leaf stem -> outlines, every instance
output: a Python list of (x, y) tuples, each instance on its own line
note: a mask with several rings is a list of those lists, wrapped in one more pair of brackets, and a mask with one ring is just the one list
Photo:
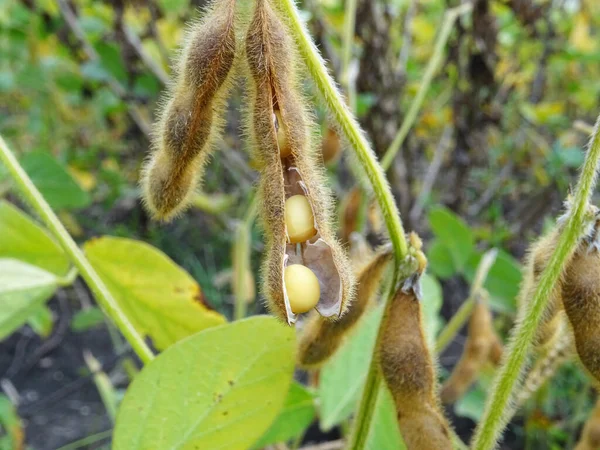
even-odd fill
[(105, 285), (51, 208), (22, 168), (1, 135), (0, 137), (0, 159), (5, 165), (19, 190), (56, 238), (94, 294), (98, 302), (112, 319), (144, 363), (150, 362), (155, 356), (138, 333)]
[(472, 448), (478, 450), (494, 449), (506, 423), (509, 404), (513, 387), (518, 379), (524, 364), (538, 324), (546, 306), (549, 296), (580, 240), (590, 197), (595, 186), (600, 154), (600, 115), (596, 123), (577, 185), (572, 204), (564, 229), (546, 268), (541, 275), (539, 283), (523, 320), (517, 323), (507, 350), (507, 355), (496, 379), (494, 390), (488, 399), (483, 417), (476, 430)]
[(352, 58), (352, 52), (355, 28), (357, 6), (358, 0), (346, 0), (345, 4), (344, 19), (344, 25), (342, 39), (341, 79), (341, 83), (348, 96), (348, 102), (350, 106), (350, 110), (355, 111), (355, 94), (354, 83), (351, 76), (350, 69), (350, 65)]
[(389, 169), (396, 155), (400, 149), (407, 135), (415, 120), (424, 100), (426, 94), (431, 84), (433, 77), (439, 66), (442, 58), (445, 45), (448, 40), (454, 24), (458, 17), (472, 10), (472, 3), (466, 3), (446, 11), (440, 33), (435, 43), (434, 50), (427, 66), (417, 93), (411, 103), (408, 111), (394, 139), (387, 150), (382, 160), (382, 166), (385, 171)]
[(247, 307), (248, 302), (254, 299), (248, 297), (247, 288), (247, 274), (250, 273), (251, 231), (254, 222), (258, 212), (258, 202), (255, 196), (251, 201), (242, 222), (237, 225), (236, 235), (233, 250), (233, 276), (232, 285), (235, 299), (234, 310), (234, 319), (237, 320), (243, 319), (246, 315)]
[(441, 354), (468, 320), (475, 305), (476, 300), (484, 284), (488, 274), (497, 256), (497, 249), (492, 249), (484, 254), (477, 268), (476, 274), (470, 290), (469, 296), (455, 313), (439, 335), (436, 341), (435, 349), (437, 354)]

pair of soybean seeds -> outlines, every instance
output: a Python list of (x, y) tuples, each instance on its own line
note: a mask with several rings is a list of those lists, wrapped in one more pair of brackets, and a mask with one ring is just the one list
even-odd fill
[(153, 151), (145, 166), (142, 182), (146, 204), (155, 218), (169, 220), (184, 209), (193, 195), (215, 143), (223, 129), (227, 98), (237, 72), (245, 72), (250, 81), (246, 87), (249, 103), (244, 110), (247, 140), (261, 174), (258, 194), (261, 199), (261, 214), (267, 242), (267, 252), (263, 268), (263, 292), (273, 313), (291, 324), (295, 322), (298, 314), (307, 312), (314, 308), (324, 317), (337, 318), (343, 314), (354, 292), (354, 278), (347, 258), (331, 227), (332, 196), (325, 185), (324, 169), (316, 154), (312, 131), (314, 124), (298, 84), (295, 49), (284, 24), (266, 0), (258, 0), (245, 35), (243, 48), (238, 48), (236, 0), (214, 1), (201, 21), (190, 26), (182, 52), (174, 69), (174, 78), (163, 103), (153, 138)]

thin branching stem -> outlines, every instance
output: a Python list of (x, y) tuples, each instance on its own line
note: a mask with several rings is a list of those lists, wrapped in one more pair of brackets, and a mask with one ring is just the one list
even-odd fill
[(248, 299), (247, 290), (247, 275), (250, 271), (251, 247), (251, 231), (258, 212), (258, 202), (255, 196), (251, 201), (243, 219), (237, 226), (236, 235), (233, 251), (233, 278), (232, 283), (235, 301), (234, 306), (234, 319), (238, 320), (242, 319), (246, 316)]
[(411, 103), (408, 111), (394, 139), (387, 150), (382, 160), (382, 167), (387, 171), (390, 167), (396, 155), (400, 149), (410, 129), (414, 123), (431, 84), (433, 77), (441, 62), (445, 45), (448, 40), (456, 20), (463, 14), (469, 12), (472, 8), (472, 3), (465, 3), (457, 7), (450, 9), (445, 13), (442, 27), (435, 44), (433, 54), (430, 58), (417, 93)]
[(468, 297), (453, 316), (440, 333), (436, 341), (435, 349), (437, 354), (441, 354), (451, 342), (459, 331), (465, 324), (471, 315), (477, 299), (480, 294), (490, 269), (494, 263), (497, 256), (497, 249), (492, 249), (484, 254), (478, 266), (472, 286)]
[(0, 160), (6, 167), (21, 194), (29, 203), (56, 238), (94, 294), (96, 299), (116, 325), (140, 358), (145, 363), (150, 362), (154, 357), (153, 353), (136, 330), (105, 285), (51, 208), (22, 168), (2, 137), (0, 135)]
[(577, 185), (567, 222), (546, 268), (541, 275), (539, 283), (523, 320), (517, 323), (512, 335), (503, 364), (499, 372), (493, 391), (488, 399), (483, 417), (477, 428), (473, 442), (472, 448), (478, 450), (494, 449), (506, 424), (512, 392), (524, 365), (539, 322), (554, 287), (579, 243), (587, 216), (589, 202), (596, 180), (598, 165), (600, 158), (600, 115), (596, 123)]
[(352, 53), (354, 38), (357, 6), (358, 0), (346, 0), (345, 4), (344, 19), (344, 24), (342, 40), (341, 80), (342, 85), (348, 96), (350, 108), (353, 112), (355, 108), (355, 94), (354, 83), (350, 71), (350, 67), (352, 59)]

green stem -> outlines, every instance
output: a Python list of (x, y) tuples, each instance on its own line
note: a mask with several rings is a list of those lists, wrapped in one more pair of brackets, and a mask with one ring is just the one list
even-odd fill
[(242, 222), (238, 224), (236, 234), (233, 250), (233, 276), (232, 285), (235, 299), (234, 310), (234, 319), (238, 320), (242, 319), (246, 316), (247, 306), (249, 299), (246, 290), (247, 275), (250, 271), (251, 233), (252, 225), (257, 215), (258, 209), (258, 203), (256, 197), (252, 199), (247, 211)]
[(84, 255), (33, 183), (29, 177), (22, 168), (2, 137), (0, 135), (0, 159), (5, 165), (19, 190), (56, 238), (94, 294), (98, 302), (109, 315), (140, 358), (145, 363), (150, 362), (155, 356), (135, 329), (112, 295)]
[(58, 286), (63, 287), (67, 287), (73, 284), (75, 280), (77, 277), (78, 273), (77, 269), (73, 267), (74, 268), (71, 268), (67, 274), (63, 277), (58, 278), (57, 282)]
[(105, 439), (109, 439), (112, 434), (112, 429), (94, 434), (73, 442), (64, 446), (59, 448), (58, 450), (76, 450), (90, 445)]
[(333, 80), (327, 70), (324, 62), (299, 15), (294, 0), (279, 0), (279, 4), (289, 25), (290, 30), (305, 64), (314, 82), (324, 101), (344, 135), (350, 144), (369, 180), (383, 214), (394, 250), (397, 263), (399, 263), (406, 257), (408, 249), (404, 231), (396, 205), (388, 183), (375, 155), (359, 125), (344, 101)]
[(356, 13), (358, 0), (346, 0), (345, 4), (343, 37), (342, 46), (341, 75), (341, 83), (348, 96), (348, 102), (351, 110), (355, 111), (355, 92), (352, 80), (351, 79), (349, 70), (352, 57), (352, 52), (356, 19)]
[(451, 318), (437, 338), (435, 349), (437, 354), (441, 354), (452, 341), (456, 335), (465, 324), (469, 318), (489, 272), (497, 256), (497, 249), (492, 249), (484, 254), (478, 266), (474, 280), (471, 287), (469, 296), (462, 304), (458, 310)]
[(554, 286), (563, 272), (565, 264), (569, 261), (579, 242), (591, 194), (595, 185), (600, 153), (600, 115), (596, 122), (592, 137), (580, 175), (567, 221), (561, 234), (557, 246), (541, 276), (527, 312), (523, 320), (518, 322), (507, 350), (508, 355), (500, 371), (493, 391), (488, 400), (482, 420), (476, 430), (472, 448), (479, 450), (494, 449), (507, 420), (505, 412), (508, 408), (513, 387), (518, 379), (524, 364), (538, 324)]
[(441, 62), (445, 45), (448, 40), (454, 24), (458, 17), (472, 10), (472, 3), (464, 3), (464, 4), (446, 11), (442, 27), (435, 44), (433, 53), (429, 61), (427, 66), (417, 93), (413, 100), (400, 128), (385, 154), (382, 161), (382, 167), (386, 171), (390, 168), (391, 164), (402, 145), (407, 135), (415, 120), (424, 100), (426, 94), (431, 84), (433, 77)]

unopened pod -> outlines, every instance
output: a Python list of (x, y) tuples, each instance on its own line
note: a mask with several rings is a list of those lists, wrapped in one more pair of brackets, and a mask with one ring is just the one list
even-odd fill
[(337, 318), (343, 314), (354, 292), (354, 280), (348, 259), (331, 228), (332, 199), (325, 182), (324, 169), (318, 164), (318, 148), (313, 139), (312, 132), (314, 125), (298, 85), (295, 49), (285, 26), (278, 17), (268, 0), (258, 0), (246, 37), (246, 57), (252, 83), (249, 94), (250, 102), (246, 115), (248, 136), (260, 174), (261, 217), (266, 237), (266, 254), (263, 266), (263, 291), (271, 312), (289, 323), (295, 323), (298, 314), (314, 308), (324, 317)]
[(600, 448), (600, 399), (598, 399), (594, 408), (584, 426), (579, 440), (574, 450), (596, 450)]
[(421, 303), (417, 295), (419, 279), (415, 277), (397, 290), (389, 309), (382, 322), (383, 333), (379, 349), (379, 356), (383, 377), (395, 402), (399, 428), (408, 450), (436, 450), (453, 448), (449, 425), (440, 408), (437, 393), (436, 368), (430, 352), (427, 346), (423, 327)]
[(298, 364), (303, 367), (317, 368), (329, 359), (340, 346), (344, 338), (348, 333), (358, 322), (365, 312), (378, 291), (386, 268), (393, 257), (391, 245), (387, 244), (379, 249), (371, 256), (367, 262), (363, 262), (358, 270), (355, 270), (358, 282), (356, 297), (351, 307), (343, 317), (336, 321), (327, 320), (317, 314), (311, 317), (305, 327), (299, 342), (298, 353)]
[(478, 297), (468, 325), (468, 334), (462, 356), (447, 381), (443, 385), (440, 393), (441, 401), (445, 403), (452, 403), (459, 399), (476, 380), (480, 372), (488, 361), (496, 363), (501, 359), (502, 348), (498, 337), (493, 329), (492, 316), (487, 303), (487, 292), (483, 292)]
[(593, 231), (582, 240), (565, 270), (562, 286), (562, 299), (564, 307), (573, 336), (576, 351), (583, 366), (594, 378), (596, 382), (600, 382), (600, 254), (598, 250), (600, 243), (600, 236), (598, 232), (599, 223), (595, 222)]
[(161, 108), (152, 136), (152, 149), (150, 157), (143, 167), (142, 185), (145, 203), (154, 218), (165, 220), (171, 219), (189, 204), (212, 150), (214, 142), (221, 132), (226, 105), (226, 99), (231, 83), (231, 70), (234, 65), (236, 49), (235, 28), (235, 0), (215, 0), (204, 12), (202, 20), (193, 23), (186, 34), (185, 43), (175, 65), (173, 78), (163, 99)]

